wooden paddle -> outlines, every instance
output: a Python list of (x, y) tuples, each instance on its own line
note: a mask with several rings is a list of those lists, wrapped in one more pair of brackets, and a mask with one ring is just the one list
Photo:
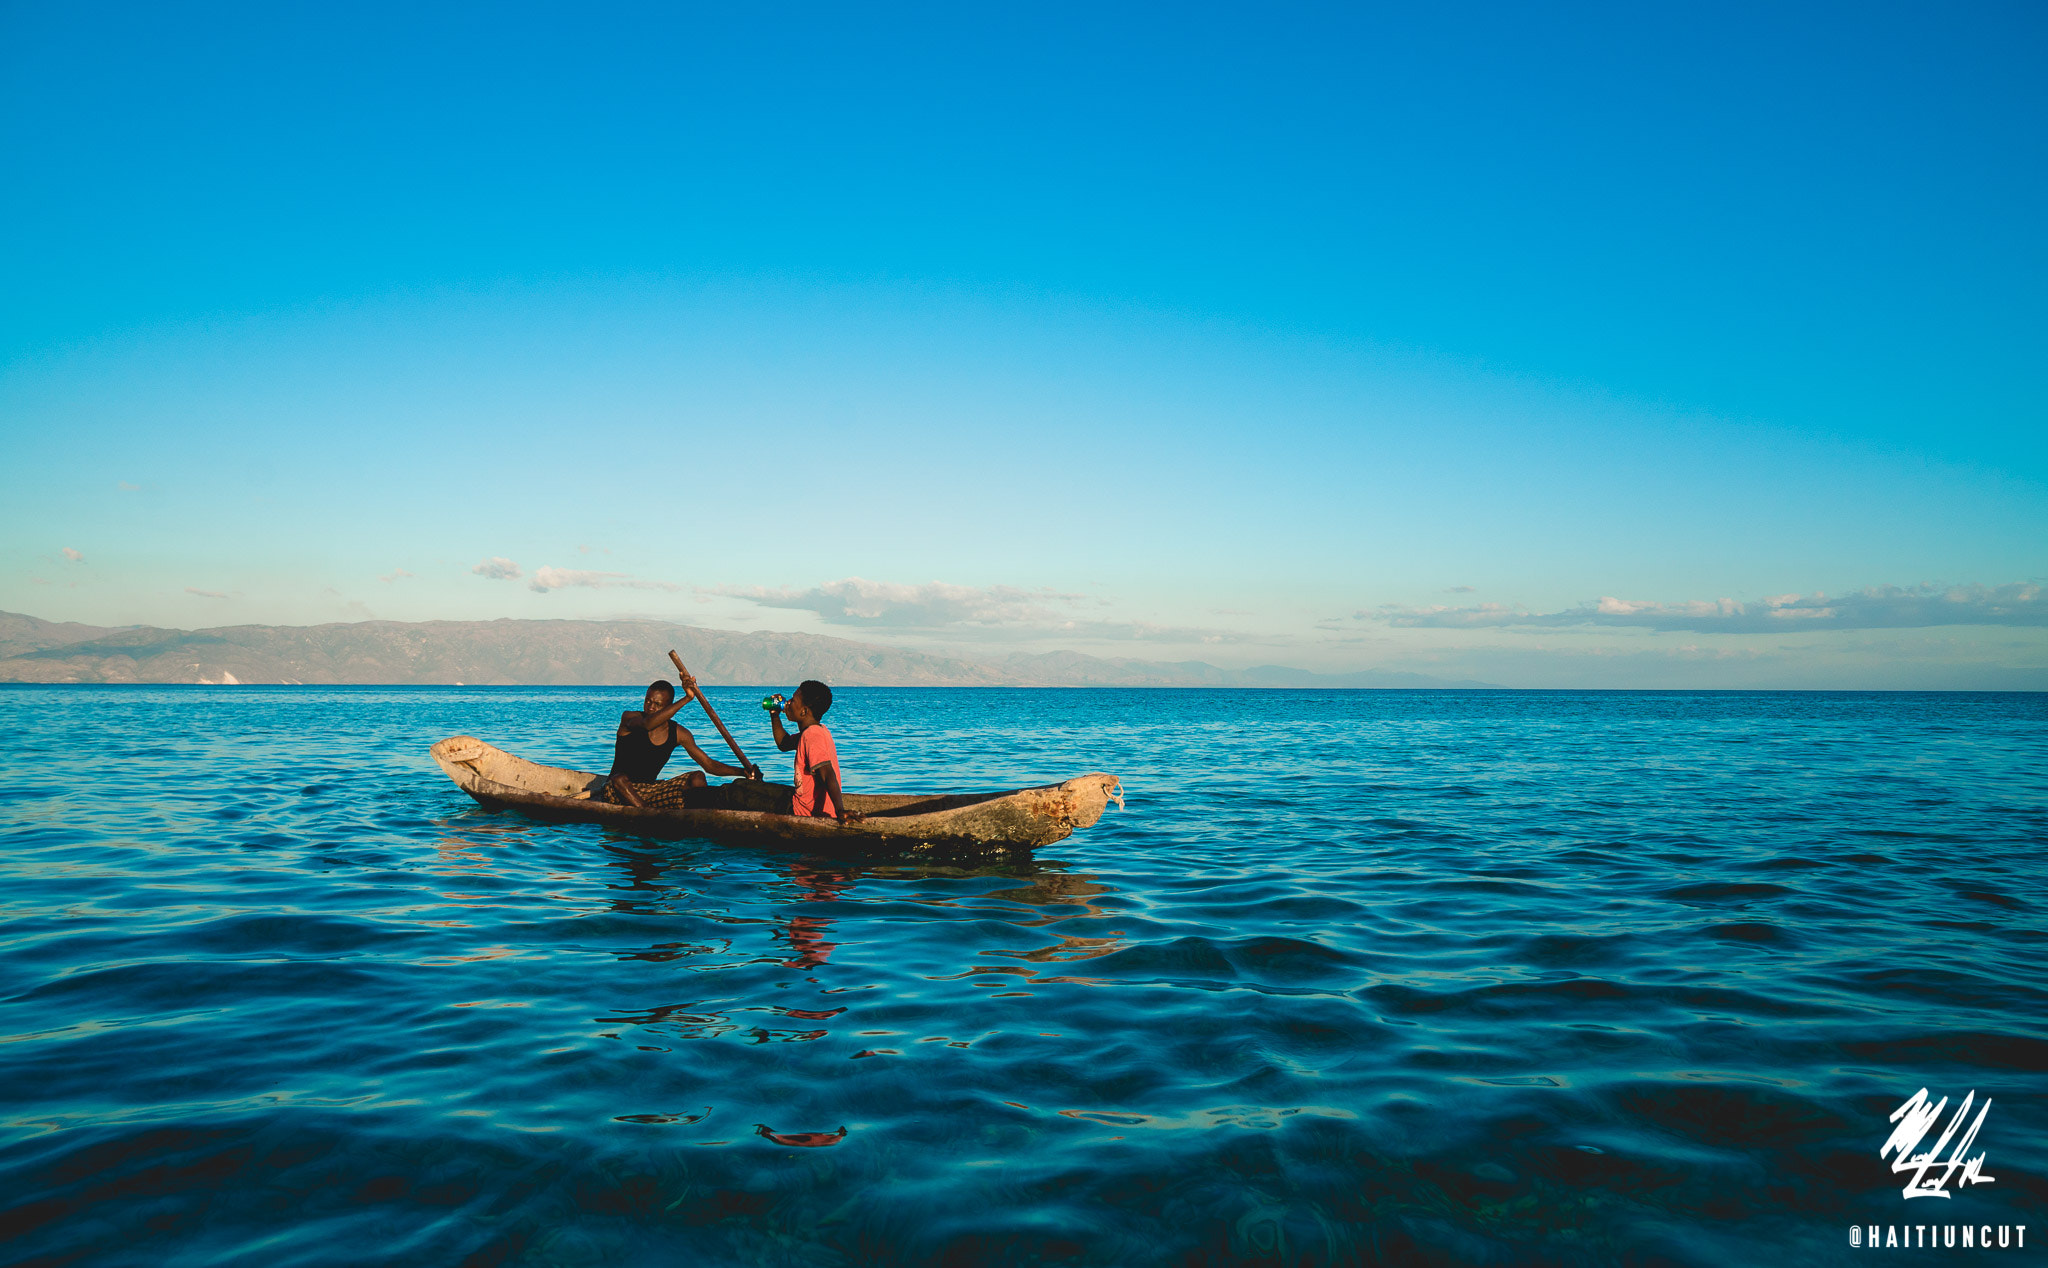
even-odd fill
[[(748, 759), (709, 701), (697, 687), (693, 686), (691, 692), (740, 762), (744, 770), (752, 772), (758, 769)], [(668, 654), (681, 676), (686, 680), (690, 680), (691, 676), (676, 651), (671, 650)]]

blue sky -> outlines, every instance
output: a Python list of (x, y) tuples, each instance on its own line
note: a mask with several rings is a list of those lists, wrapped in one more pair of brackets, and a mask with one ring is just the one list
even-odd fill
[(2048, 686), (2048, 239), (2048, 19), (2037, 6), (1582, 6), (1034, 8), (996, 15), (949, 8), (375, 7), (287, 13), (268, 5), (0, 7), (0, 344), (0, 608), (105, 624), (644, 615), (738, 628), (806, 629), (981, 656), (1024, 650), (1429, 672), (1535, 686)]

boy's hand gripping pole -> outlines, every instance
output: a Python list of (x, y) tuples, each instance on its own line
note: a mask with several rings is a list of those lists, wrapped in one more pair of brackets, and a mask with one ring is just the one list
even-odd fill
[[(690, 691), (738, 759), (741, 767), (750, 773), (757, 769), (746, 756), (711, 704), (698, 687), (693, 684)], [(691, 676), (676, 651), (672, 650), (667, 654), (684, 680), (691, 680)]]

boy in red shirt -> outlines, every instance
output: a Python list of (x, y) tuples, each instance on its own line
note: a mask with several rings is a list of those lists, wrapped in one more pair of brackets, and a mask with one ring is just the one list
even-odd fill
[[(832, 704), (832, 690), (822, 682), (807, 679), (798, 686), (784, 705), (770, 712), (775, 741), (780, 751), (795, 751), (795, 786), (790, 813), (802, 817), (832, 817), (842, 824), (862, 817), (846, 810), (844, 795), (834, 740), (820, 720)], [(783, 713), (799, 728), (794, 737), (784, 729)]]

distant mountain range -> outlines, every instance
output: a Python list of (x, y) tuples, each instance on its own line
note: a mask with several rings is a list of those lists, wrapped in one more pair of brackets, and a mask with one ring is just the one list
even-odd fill
[(667, 651), (674, 647), (696, 675), (709, 683), (784, 684), (812, 677), (843, 686), (1060, 686), (1469, 688), (1489, 685), (1381, 670), (1331, 676), (1279, 665), (1232, 671), (1201, 662), (1161, 662), (1093, 657), (1076, 653), (1018, 654), (982, 663), (824, 636), (790, 633), (721, 631), (652, 621), (519, 620), (406, 622), (369, 621), (308, 626), (232, 626), (188, 631), (142, 626), (112, 628), (50, 622), (20, 614), (0, 613), (0, 682), (471, 685), (617, 685), (643, 682), (668, 671)]

